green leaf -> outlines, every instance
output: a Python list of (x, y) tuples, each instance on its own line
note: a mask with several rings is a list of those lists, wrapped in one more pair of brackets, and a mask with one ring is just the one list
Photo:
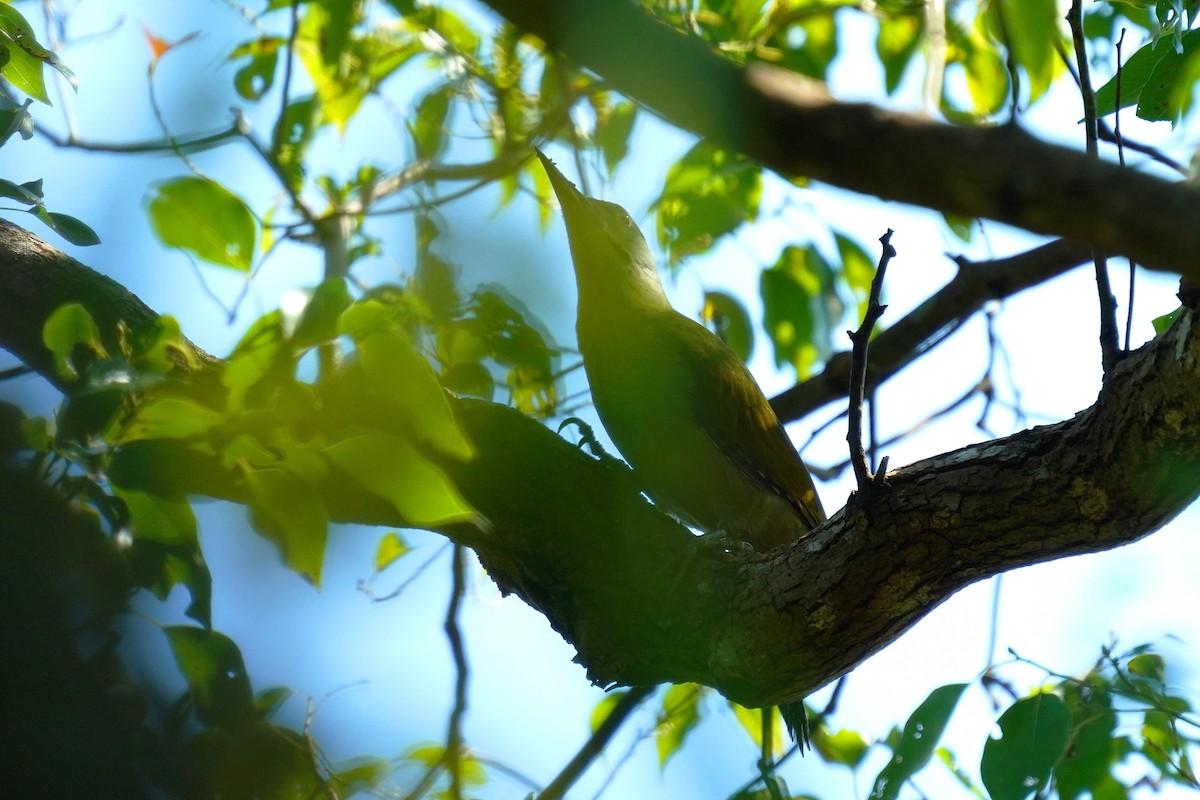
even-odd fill
[(222, 379), (229, 392), (229, 408), (236, 411), (254, 405), (256, 388), (280, 376), (291, 377), (294, 366), (291, 349), (286, 343), (283, 336), (282, 314), (278, 310), (267, 313), (253, 322), (225, 362)]
[(56, 371), (61, 377), (71, 380), (77, 379), (78, 375), (72, 359), (76, 346), (84, 346), (97, 356), (106, 355), (97, 325), (85, 307), (78, 303), (69, 303), (59, 307), (48, 317), (43, 328), (43, 342), (53, 355)]
[(761, 751), (762, 746), (763, 714), (769, 714), (773, 716), (772, 727), (773, 740), (771, 744), (771, 753), (782, 753), (784, 746), (784, 735), (785, 725), (777, 707), (771, 707), (760, 709), (747, 708), (731, 701), (729, 705), (733, 712), (735, 719), (747, 734), (755, 747)]
[(748, 361), (752, 353), (754, 341), (753, 326), (748, 312), (740, 301), (731, 295), (723, 292), (712, 291), (704, 293), (702, 319), (737, 355), (744, 362)]
[(1116, 716), (1112, 708), (1112, 699), (1106, 683), (1099, 678), (1091, 677), (1086, 685), (1081, 686), (1073, 682), (1063, 682), (1060, 687), (1072, 718), (1071, 741), (1066, 755), (1054, 770), (1055, 787), (1061, 800), (1073, 800), (1086, 792), (1094, 797), (1099, 786), (1109, 775), (1115, 752), (1114, 734), (1116, 727)]
[(180, 397), (161, 396), (152, 399), (137, 408), (136, 414), (121, 432), (118, 442), (127, 442), (142, 439), (204, 439), (210, 431), (224, 423), (225, 415), (187, 399)]
[(34, 136), (35, 124), (33, 116), (28, 110), (33, 101), (28, 98), (22, 103), (13, 102), (0, 95), (0, 147), (15, 133), (19, 133), (23, 140), (29, 140)]
[(385, 759), (369, 757), (358, 757), (335, 765), (330, 780), (342, 792), (341, 796), (349, 797), (378, 787), (393, 771), (392, 765)]
[(999, 50), (985, 32), (985, 15), (980, 13), (972, 26), (966, 40), (960, 42), (967, 51), (964, 64), (969, 92), (973, 101), (975, 114), (986, 116), (997, 113), (1003, 106), (1008, 97), (1009, 77)]
[[(1189, 75), (1184, 68), (1200, 44), (1200, 31), (1190, 31), (1182, 35), (1181, 43), (1182, 51), (1177, 51), (1172, 36), (1163, 36), (1142, 47), (1127, 60), (1121, 71), (1121, 93), (1120, 104), (1122, 108), (1137, 104), (1137, 116), (1149, 120), (1175, 120), (1178, 116), (1179, 106), (1176, 97), (1176, 84), (1181, 75)], [(1103, 116), (1116, 111), (1116, 75), (1095, 92), (1097, 115)]]
[(78, 246), (93, 246), (100, 243), (100, 239), (93, 229), (78, 219), (69, 215), (48, 211), (40, 206), (36, 215), (49, 227), (69, 242)]
[(1160, 683), (1165, 680), (1165, 662), (1161, 655), (1151, 653), (1143, 653), (1132, 658), (1128, 661), (1127, 668), (1132, 674), (1152, 679)]
[(412, 347), (407, 338), (394, 323), (392, 310), (373, 300), (354, 305), (343, 314), (341, 320), (342, 331), (356, 340), (359, 361), (367, 379), (373, 387), (377, 396), (395, 406), (401, 415), (401, 421), (410, 426), (416, 437), (449, 455), (468, 460), (473, 454), (473, 449), (458, 427), (444, 393), (427, 362)]
[(991, 738), (986, 742), (981, 763), (981, 778), (993, 800), (1022, 800), (1046, 786), (1052, 771), (1064, 755), (1069, 739), (1071, 716), (1064, 702), (1054, 694), (1040, 693), (1017, 702), (1004, 713), (998, 722), (1002, 735), (1000, 739)]
[(447, 141), (446, 121), (450, 110), (453, 93), (451, 87), (443, 85), (425, 95), (418, 104), (416, 112), (409, 126), (409, 131), (414, 141), (417, 159), (433, 160), (444, 151)]
[(324, 506), (311, 486), (289, 471), (274, 467), (259, 468), (243, 467), (243, 474), (252, 499), (251, 507), (252, 521), (259, 532), (271, 539), (279, 546), (286, 564), (314, 585), (319, 587), (328, 529), (328, 517)]
[(423, 457), (403, 438), (380, 434), (357, 436), (334, 443), (323, 451), (330, 461), (361, 485), (365, 490), (387, 501), (414, 527), (472, 519), (476, 514), (440, 469)]
[(657, 225), (659, 243), (667, 250), (671, 264), (675, 265), (685, 257), (709, 250), (718, 238), (737, 229), (743, 222), (757, 218), (762, 192), (761, 168), (743, 156), (717, 148), (707, 140), (702, 140), (670, 169), (662, 194), (655, 203), (658, 212)]
[(880, 20), (876, 43), (876, 52), (885, 72), (885, 87), (888, 95), (892, 95), (898, 88), (904, 73), (922, 41), (923, 17), (917, 14), (906, 14), (901, 16), (891, 17), (886, 16)]
[(197, 541), (197, 523), (190, 504), (184, 496), (169, 498), (140, 490), (114, 487), (112, 492), (125, 503), (129, 513), (132, 533), (135, 538), (150, 540), (175, 545), (194, 545)]
[(345, 279), (341, 277), (334, 277), (320, 284), (312, 293), (302, 312), (291, 336), (293, 348), (301, 350), (336, 339), (339, 333), (339, 320), (341, 315), (352, 303), (352, 299), (347, 288)]
[(0, 75), (23, 93), (50, 106), (42, 69), (49, 53), (37, 43), (33, 29), (25, 19), (14, 7), (0, 3), (0, 53), (7, 54), (7, 59), (0, 59)]
[(395, 532), (388, 532), (381, 541), (376, 552), (374, 567), (376, 572), (380, 572), (411, 551), (411, 549), (401, 536)]
[(628, 690), (614, 690), (606, 693), (593, 709), (589, 717), (590, 732), (595, 733), (609, 716), (620, 701), (628, 694)]
[(773, 345), (776, 366), (791, 363), (800, 379), (807, 377), (818, 360), (829, 352), (834, 324), (840, 320), (844, 309), (835, 287), (833, 269), (816, 248), (788, 246), (784, 249), (776, 263), (760, 274), (760, 290), (764, 306), (764, 327)]
[(283, 704), (294, 695), (294, 690), (288, 687), (277, 686), (266, 689), (259, 693), (255, 699), (255, 708), (261, 719), (265, 719), (276, 713)]
[(8, 180), (0, 179), (0, 197), (8, 198), (27, 205), (38, 205), (41, 201), (41, 195), (33, 190), (29, 185), (20, 185)]
[(128, 557), (138, 585), (147, 588), (160, 600), (166, 600), (175, 586), (182, 585), (189, 591), (190, 603), (185, 611), (186, 615), (207, 628), (211, 626), (211, 576), (195, 542), (182, 546), (164, 544), (160, 542), (135, 538)]
[(939, 740), (967, 684), (952, 684), (936, 688), (909, 717), (899, 741), (895, 745), (892, 759), (877, 776), (868, 800), (894, 800), (905, 783), (927, 765), (935, 751)]
[(240, 96), (249, 100), (258, 100), (272, 87), (277, 67), (280, 47), (285, 44), (285, 40), (275, 37), (264, 36), (233, 49), (229, 57), (230, 61), (247, 56), (251, 60), (239, 69), (234, 78), (234, 86)]
[(1061, 68), (1061, 61), (1056, 48), (1063, 41), (1059, 31), (1059, 12), (1055, 0), (1003, 0), (1003, 8), (999, 2), (990, 4), (989, 11), (993, 15), (1004, 12), (1004, 30), (1007, 35), (1007, 44), (1019, 65), (1023, 67), (1029, 80), (1029, 101), (1033, 102), (1043, 96)]
[(240, 652), (235, 643), (219, 632), (188, 626), (169, 626), (165, 630), (177, 663), (188, 684), (191, 698), (199, 718), (203, 723), (233, 731), (254, 720), (254, 704), (250, 684)]
[(318, 128), (320, 127), (321, 113), (320, 105), (314, 97), (310, 96), (291, 101), (277, 120), (274, 128), (272, 142), (272, 154), (278, 163), (288, 186), (294, 191), (299, 191), (303, 187), (304, 167), (308, 149)]
[(1175, 321), (1182, 310), (1182, 306), (1169, 313), (1156, 318), (1151, 322), (1156, 335), (1160, 335), (1166, 331)]
[(818, 726), (812, 733), (812, 747), (828, 762), (847, 766), (853, 769), (861, 763), (871, 745), (859, 732), (843, 729), (833, 733), (825, 733), (822, 726)]
[(655, 730), (655, 737), (660, 769), (664, 769), (669, 760), (680, 751), (688, 735), (700, 721), (699, 701), (705, 692), (703, 688), (696, 683), (672, 685), (664, 695), (659, 723)]
[(835, 233), (835, 239), (841, 261), (841, 272), (847, 284), (858, 301), (857, 318), (861, 319), (865, 313), (871, 286), (875, 273), (877, 264), (857, 242), (840, 233)]
[(220, 741), (214, 748), (221, 755), (212, 762), (208, 797), (217, 798), (251, 798), (267, 800), (308, 800), (331, 795), (315, 765), (321, 757), (313, 752), (308, 739), (296, 731), (256, 722), (235, 738)]
[(629, 141), (637, 115), (637, 106), (629, 102), (622, 102), (615, 105), (605, 117), (602, 123), (598, 122), (595, 134), (595, 140), (603, 156), (608, 173), (611, 178), (617, 167), (626, 156), (629, 150)]
[(213, 181), (192, 176), (187, 176), (156, 183), (148, 200), (148, 213), (156, 235), (167, 246), (182, 249), (205, 261), (244, 272), (250, 271), (255, 250), (257, 223), (248, 206), (238, 197), (221, 185)]

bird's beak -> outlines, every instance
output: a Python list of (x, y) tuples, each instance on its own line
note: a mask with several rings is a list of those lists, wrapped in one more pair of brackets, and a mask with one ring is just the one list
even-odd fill
[(564, 214), (564, 218), (568, 221), (579, 218), (579, 213), (584, 209), (586, 197), (559, 171), (551, 160), (538, 149), (534, 148), (535, 153), (541, 161)]

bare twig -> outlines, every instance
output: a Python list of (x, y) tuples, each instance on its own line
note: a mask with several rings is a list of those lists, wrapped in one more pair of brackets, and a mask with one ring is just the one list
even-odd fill
[[(1082, 22), (1082, 0), (1072, 0), (1066, 18), (1071, 29), (1079, 78), (1079, 85), (1084, 111), (1086, 151), (1090, 158), (1098, 160), (1098, 137), (1096, 101), (1091, 82)], [(1108, 375), (1117, 358), (1119, 346), (1116, 318), (1116, 303), (1109, 279), (1106, 253), (1098, 249), (1093, 249), (1093, 256), (1099, 300), (1100, 320), (1100, 342), (1104, 375)]]
[(469, 678), (469, 668), (458, 620), (461, 601), (465, 591), (465, 552), (463, 546), (455, 544), (452, 558), (452, 584), (451, 597), (444, 624), (444, 629), (451, 648), (456, 673), (454, 703), (449, 722), (444, 760), (449, 779), (449, 797), (453, 800), (462, 800), (462, 781), (461, 758), (463, 744), (462, 735), (462, 722), (467, 706), (467, 686)]
[(655, 690), (654, 686), (632, 687), (613, 707), (607, 716), (575, 755), (543, 791), (538, 796), (538, 800), (559, 800), (603, 751), (620, 727), (629, 717)]
[(854, 468), (859, 491), (866, 491), (872, 482), (873, 476), (862, 441), (862, 412), (866, 383), (868, 351), (869, 341), (875, 325), (886, 308), (880, 301), (881, 289), (887, 265), (896, 252), (889, 242), (894, 231), (889, 229), (880, 238), (881, 254), (871, 286), (868, 304), (862, 324), (856, 332), (848, 332), (852, 343), (851, 374), (849, 388), (848, 440), (850, 447), (850, 458)]
[[(1116, 45), (1115, 108), (1114, 114), (1115, 140), (1120, 165), (1125, 167), (1125, 147), (1120, 126), (1121, 96), (1123, 67), (1122, 60), (1122, 46), (1126, 30), (1123, 26)], [(1129, 270), (1126, 324), (1123, 350), (1129, 351), (1130, 347), (1133, 322), (1134, 299), (1137, 267), (1135, 262), (1131, 257), (1128, 261)]]

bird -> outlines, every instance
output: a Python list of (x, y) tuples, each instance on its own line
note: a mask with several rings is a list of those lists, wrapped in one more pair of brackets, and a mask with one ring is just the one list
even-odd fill
[[(596, 413), (616, 448), (632, 468), (639, 485), (659, 508), (704, 534), (763, 553), (801, 538), (827, 519), (810, 474), (756, 380), (737, 354), (711, 330), (673, 308), (662, 286), (652, 254), (639, 228), (622, 206), (583, 195), (542, 152), (535, 148), (562, 210), (578, 287), (576, 334)], [(807, 725), (801, 701), (780, 707), (793, 739), (807, 740)]]

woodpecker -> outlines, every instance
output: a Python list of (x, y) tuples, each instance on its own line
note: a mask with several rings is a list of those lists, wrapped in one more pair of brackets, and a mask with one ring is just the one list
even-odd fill
[[(686, 524), (721, 539), (744, 542), (761, 553), (797, 540), (826, 519), (809, 473), (755, 379), (734, 351), (709, 329), (673, 309), (666, 297), (647, 243), (628, 213), (618, 205), (584, 196), (541, 151), (537, 151), (563, 212), (578, 286), (577, 337), (596, 412), (614, 444), (633, 469), (643, 489), (657, 505)], [(781, 707), (790, 732), (807, 737), (801, 702)]]
[(647, 494), (663, 509), (699, 531), (746, 543), (760, 553), (796, 540), (826, 519), (808, 471), (751, 373), (730, 347), (706, 327), (676, 311), (668, 302), (646, 241), (628, 213), (618, 205), (585, 196), (539, 151), (565, 220), (578, 286), (577, 338), (597, 414), (618, 450), (633, 468)]

